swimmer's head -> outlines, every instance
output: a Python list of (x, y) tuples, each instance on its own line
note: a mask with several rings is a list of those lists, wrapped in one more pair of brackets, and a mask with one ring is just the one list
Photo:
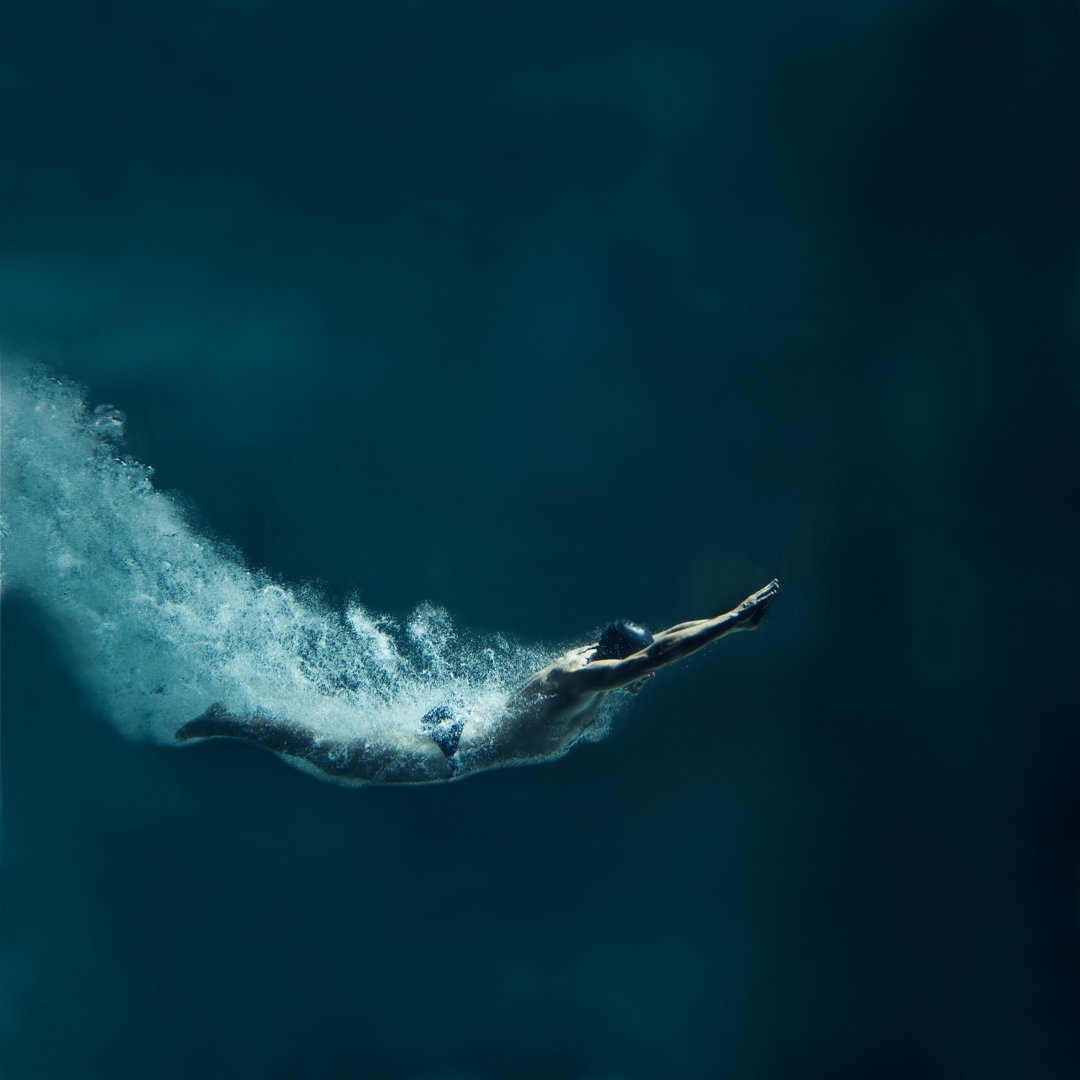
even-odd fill
[(597, 660), (622, 659), (646, 648), (653, 642), (653, 635), (639, 625), (624, 620), (620, 620), (609, 625), (601, 635), (596, 649), (589, 662)]

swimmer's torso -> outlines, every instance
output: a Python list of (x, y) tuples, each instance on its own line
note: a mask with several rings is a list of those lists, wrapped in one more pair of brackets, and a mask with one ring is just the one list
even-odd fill
[(461, 749), (464, 758), (484, 758), (488, 753), (505, 754), (512, 746), (512, 756), (521, 760), (552, 755), (570, 746), (591, 723), (605, 696), (605, 692), (581, 692), (573, 675), (586, 667), (595, 649), (595, 644), (570, 650), (534, 676), (510, 698), (498, 735), (493, 739), (476, 731), (477, 743), (469, 738), (469, 724), (463, 730)]

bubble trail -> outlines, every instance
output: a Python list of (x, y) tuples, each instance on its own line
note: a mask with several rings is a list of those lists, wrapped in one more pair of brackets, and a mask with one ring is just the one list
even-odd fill
[(123, 454), (124, 414), (110, 404), (88, 409), (76, 384), (33, 372), (0, 381), (0, 588), (29, 594), (50, 612), (69, 650), (78, 678), (110, 721), (126, 736), (173, 745), (177, 730), (216, 703), (235, 715), (266, 717), (294, 724), (318, 738), (377, 741), (397, 731), (419, 732), (423, 715), (448, 701), (476, 719), (498, 714), (512, 691), (554, 656), (551, 650), (511, 643), (500, 637), (484, 641), (459, 633), (444, 610), (422, 604), (403, 625), (355, 604), (337, 612), (311, 588), (291, 588), (245, 566), (239, 553), (193, 529), (177, 502), (153, 487), (151, 469)]

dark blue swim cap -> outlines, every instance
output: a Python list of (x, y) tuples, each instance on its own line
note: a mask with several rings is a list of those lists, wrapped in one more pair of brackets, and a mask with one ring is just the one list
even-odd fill
[(620, 619), (606, 628), (601, 635), (597, 648), (590, 660), (622, 659), (646, 648), (654, 641), (653, 635), (639, 625)]

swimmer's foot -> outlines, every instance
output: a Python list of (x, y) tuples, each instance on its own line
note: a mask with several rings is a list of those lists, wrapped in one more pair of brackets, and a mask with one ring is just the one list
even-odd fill
[(767, 612), (769, 604), (779, 591), (779, 581), (775, 579), (770, 583), (747, 598), (733, 612), (736, 629), (755, 629), (763, 620)]
[(322, 761), (331, 759), (336, 752), (336, 745), (329, 741), (325, 743), (315, 738), (310, 731), (258, 715), (239, 717), (232, 714), (220, 703), (214, 703), (205, 713), (183, 725), (175, 734), (175, 739), (182, 742), (194, 739), (221, 737), (243, 740), (289, 756), (307, 759), (328, 772)]
[(224, 737), (250, 737), (252, 727), (251, 723), (229, 714), (223, 705), (216, 703), (208, 708), (205, 713), (183, 725), (175, 734), (176, 741), (185, 741), (196, 738)]

